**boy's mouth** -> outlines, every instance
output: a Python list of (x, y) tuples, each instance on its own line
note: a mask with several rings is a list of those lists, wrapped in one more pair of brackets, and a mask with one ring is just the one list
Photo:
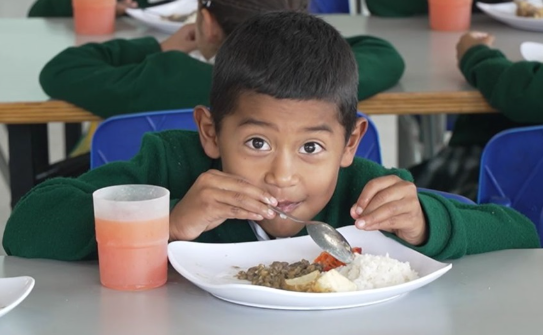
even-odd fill
[(281, 201), (280, 201), (276, 207), (283, 211), (284, 212), (289, 213), (295, 210), (300, 204), (300, 202)]

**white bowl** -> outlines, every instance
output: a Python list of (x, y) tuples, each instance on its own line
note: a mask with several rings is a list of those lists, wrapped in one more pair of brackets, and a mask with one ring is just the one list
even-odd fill
[(321, 250), (308, 236), (272, 240), (268, 241), (225, 244), (212, 244), (180, 241), (170, 243), (168, 247), (168, 255), (171, 265), (186, 279), (215, 296), (226, 301), (249, 306), (274, 309), (307, 310), (318, 310), (348, 308), (374, 304), (397, 298), (426, 285), (437, 279), (451, 269), (452, 265), (436, 261), (401, 244), (377, 231), (368, 232), (359, 230), (353, 226), (338, 228), (353, 247), (362, 247), (362, 252), (377, 255), (384, 255), (388, 253), (390, 257), (404, 262), (408, 261), (413, 269), (419, 273), (419, 279), (393, 286), (368, 290), (340, 293), (309, 293), (288, 291), (253, 285), (234, 277), (240, 271), (259, 264), (268, 264), (274, 261), (296, 262), (304, 258), (311, 261), (320, 254)]
[(543, 45), (542, 43), (532, 42), (523, 42), (520, 47), (520, 50), (522, 55), (525, 60), (543, 62)]
[[(524, 30), (537, 31), (543, 31), (543, 19), (522, 17), (516, 16), (516, 4), (512, 2), (496, 4), (489, 4), (477, 2), (477, 7), (489, 16), (512, 27)], [(540, 0), (531, 0), (530, 2), (538, 6), (543, 6), (543, 2)]]
[(4, 315), (10, 311), (23, 301), (28, 295), (34, 287), (35, 281), (32, 277), (26, 276), (20, 276), (22, 277), (0, 278), (0, 317)]

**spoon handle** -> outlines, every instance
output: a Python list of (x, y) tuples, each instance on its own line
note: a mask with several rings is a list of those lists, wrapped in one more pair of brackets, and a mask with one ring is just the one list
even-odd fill
[(290, 215), (275, 207), (270, 205), (267, 206), (278, 214), (283, 218), (285, 218), (285, 217), (293, 221), (304, 224), (307, 224), (308, 222), (298, 219)]

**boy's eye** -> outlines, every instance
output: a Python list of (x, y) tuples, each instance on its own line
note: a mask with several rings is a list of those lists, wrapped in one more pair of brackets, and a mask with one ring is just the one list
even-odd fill
[(264, 140), (260, 138), (252, 138), (247, 141), (246, 144), (250, 147), (257, 150), (270, 150), (270, 147), (268, 143)]
[(302, 153), (311, 154), (315, 154), (321, 152), (323, 149), (323, 147), (319, 144), (315, 142), (308, 142), (307, 144), (306, 142), (300, 150)]

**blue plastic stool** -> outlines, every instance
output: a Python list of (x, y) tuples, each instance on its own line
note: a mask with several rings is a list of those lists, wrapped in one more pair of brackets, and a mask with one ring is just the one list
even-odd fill
[(483, 150), (479, 180), (478, 203), (495, 203), (513, 208), (526, 216), (535, 223), (541, 241), (543, 245), (543, 198), (542, 194), (543, 186), (543, 126), (534, 126), (509, 129), (494, 136)]
[(310, 13), (317, 14), (345, 13), (349, 13), (349, 0), (311, 0), (308, 9)]

